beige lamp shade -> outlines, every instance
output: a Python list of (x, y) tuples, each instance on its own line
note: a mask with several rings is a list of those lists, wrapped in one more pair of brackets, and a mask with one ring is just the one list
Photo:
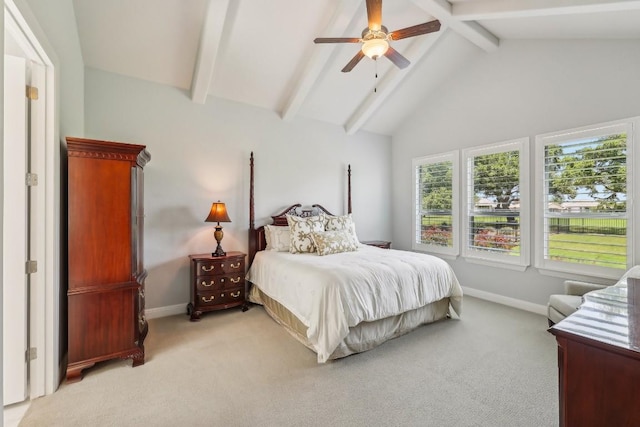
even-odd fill
[(205, 220), (205, 222), (218, 222), (216, 223), (225, 222), (231, 222), (226, 209), (225, 203), (219, 201), (212, 204), (210, 212), (208, 216)]

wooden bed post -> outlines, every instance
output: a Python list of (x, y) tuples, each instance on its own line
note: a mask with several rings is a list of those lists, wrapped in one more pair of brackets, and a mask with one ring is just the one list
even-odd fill
[(351, 192), (351, 168), (349, 163), (348, 168), (348, 214), (351, 214), (352, 212)]
[(257, 238), (255, 228), (254, 194), (254, 161), (253, 150), (250, 156), (250, 186), (249, 209), (249, 221), (248, 244), (249, 257), (248, 264), (250, 266), (252, 262), (256, 252)]

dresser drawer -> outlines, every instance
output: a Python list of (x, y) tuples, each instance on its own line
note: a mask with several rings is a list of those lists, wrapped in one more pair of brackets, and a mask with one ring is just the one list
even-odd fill
[(214, 259), (210, 260), (198, 260), (196, 263), (196, 275), (200, 276), (203, 275), (215, 275), (241, 272), (240, 273), (244, 274), (245, 267), (244, 264), (244, 257), (237, 257), (234, 259), (228, 259), (218, 260)]
[(221, 291), (225, 289), (244, 287), (244, 277), (240, 274), (235, 275), (206, 276), (197, 276), (195, 285), (198, 291), (198, 292), (203, 291), (207, 292), (212, 291)]
[(203, 293), (199, 293), (197, 296), (197, 300), (196, 305), (200, 307), (215, 306), (222, 305), (244, 301), (244, 288), (236, 288), (234, 289), (230, 289), (226, 291)]

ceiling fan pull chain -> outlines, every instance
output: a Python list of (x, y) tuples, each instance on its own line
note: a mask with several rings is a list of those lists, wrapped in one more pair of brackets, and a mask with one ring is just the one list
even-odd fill
[(375, 78), (374, 93), (377, 93), (377, 81), (378, 77), (377, 62), (377, 58), (378, 57), (374, 58), (375, 70)]

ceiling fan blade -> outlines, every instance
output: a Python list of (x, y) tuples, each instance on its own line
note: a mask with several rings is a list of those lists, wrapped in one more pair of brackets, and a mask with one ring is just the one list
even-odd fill
[(398, 68), (403, 69), (407, 67), (410, 63), (410, 61), (390, 46), (384, 55), (385, 56), (395, 64)]
[(314, 43), (357, 43), (361, 41), (361, 39), (359, 38), (316, 38), (315, 40), (314, 38)]
[(437, 19), (432, 21), (417, 25), (394, 31), (389, 34), (389, 37), (393, 40), (398, 40), (406, 38), (439, 31), (441, 24)]
[(367, 0), (366, 3), (368, 22), (368, 26), (370, 30), (377, 31), (381, 30), (382, 22), (382, 0)]
[(361, 59), (365, 56), (361, 49), (358, 52), (349, 62), (341, 71), (345, 73), (350, 71), (359, 63)]

